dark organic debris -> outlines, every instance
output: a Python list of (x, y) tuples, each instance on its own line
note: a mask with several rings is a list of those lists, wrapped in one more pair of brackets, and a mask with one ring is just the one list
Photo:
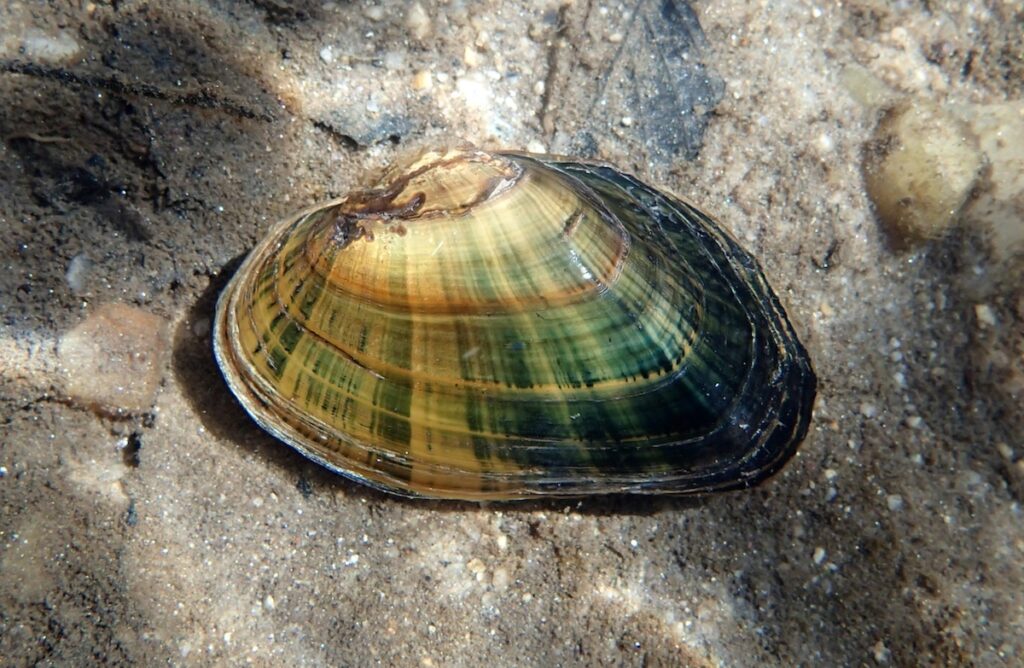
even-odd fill
[(0, 61), (0, 71), (31, 76), (58, 81), (62, 83), (96, 88), (128, 97), (137, 97), (161, 100), (183, 106), (219, 110), (236, 117), (267, 122), (275, 120), (273, 116), (266, 112), (254, 110), (226, 99), (210, 91), (202, 89), (189, 92), (171, 91), (151, 84), (138, 82), (125, 82), (116, 77), (55, 67), (51, 67), (20, 61)]
[[(580, 59), (596, 51), (602, 66), (595, 79), (592, 71), (573, 63), (566, 65), (570, 76), (560, 86), (592, 87), (591, 113), (568, 139), (567, 151), (583, 155), (596, 148), (595, 138), (617, 136), (656, 165), (670, 165), (680, 158), (693, 160), (700, 150), (709, 115), (722, 98), (725, 83), (702, 60), (708, 43), (697, 17), (687, 0), (639, 0), (631, 12), (628, 22), (622, 27), (621, 40), (612, 52), (601, 53), (602, 45), (587, 42), (592, 31), (585, 27), (574, 37)], [(596, 19), (589, 16), (585, 23)]]
[(18, 155), (31, 177), (32, 195), (39, 205), (62, 211), (80, 205), (93, 209), (114, 228), (122, 232), (130, 241), (149, 241), (153, 235), (145, 218), (132, 202), (126, 187), (102, 176), (107, 171), (105, 159), (95, 153), (82, 164), (75, 164), (67, 161), (69, 155), (65, 149), (51, 149), (62, 144), (55, 139), (25, 134), (7, 138), (7, 145)]
[(347, 148), (367, 147), (387, 141), (400, 144), (401, 139), (413, 133), (415, 126), (413, 120), (406, 116), (386, 113), (377, 118), (370, 118), (364, 114), (352, 113), (348, 110), (338, 109), (329, 112), (322, 117), (313, 118), (314, 126), (327, 132), (338, 140)]

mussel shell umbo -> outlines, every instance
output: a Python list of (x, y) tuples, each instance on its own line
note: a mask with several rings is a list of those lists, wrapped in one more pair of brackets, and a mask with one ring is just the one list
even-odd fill
[(220, 297), (215, 324), (215, 354), (227, 382), (244, 407), (262, 427), (315, 461), (339, 473), (401, 495), (467, 499), (501, 499), (603, 493), (691, 493), (747, 487), (777, 471), (794, 452), (808, 428), (816, 381), (806, 352), (754, 259), (705, 213), (607, 164), (540, 155), (459, 149), (426, 153), (410, 165), (386, 174), (381, 184), (282, 220), (250, 254)]

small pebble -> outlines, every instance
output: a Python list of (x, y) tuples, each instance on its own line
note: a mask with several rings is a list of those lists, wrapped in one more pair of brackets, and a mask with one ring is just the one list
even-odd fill
[(864, 154), (863, 169), (866, 189), (877, 213), (893, 240), (903, 247), (928, 239), (939, 238), (950, 230), (971, 193), (984, 164), (984, 158), (976, 139), (963, 122), (952, 116), (946, 108), (922, 99), (904, 100), (884, 113)]
[(634, 121), (633, 117), (629, 116), (625, 116), (621, 118), (620, 122), (623, 127), (632, 127)]
[(192, 323), (192, 331), (194, 336), (198, 338), (204, 338), (210, 333), (211, 327), (211, 322), (209, 317), (201, 317)]
[(483, 562), (478, 558), (474, 558), (467, 563), (467, 570), (476, 576), (478, 580), (481, 579), (486, 568)]
[(891, 656), (891, 652), (887, 647), (884, 642), (880, 640), (881, 641), (876, 642), (872, 649), (874, 660), (880, 664), (889, 663)]
[(502, 591), (508, 588), (510, 580), (510, 577), (507, 569), (503, 567), (499, 567), (494, 570), (492, 580), (492, 584), (496, 591)]
[(91, 259), (84, 253), (79, 253), (73, 257), (69, 264), (65, 274), (65, 279), (72, 293), (77, 296), (87, 292), (88, 284), (88, 276), (93, 264)]
[(385, 68), (393, 72), (404, 69), (405, 65), (405, 56), (403, 52), (393, 50), (386, 52), (383, 56), (382, 61)]
[(81, 47), (71, 34), (60, 30), (55, 36), (34, 28), (26, 30), (21, 43), (21, 55), (29, 60), (49, 64), (67, 63), (75, 60), (81, 51)]
[(877, 407), (870, 403), (865, 402), (860, 405), (860, 411), (863, 416), (870, 419), (876, 417), (878, 413)]
[(897, 494), (891, 494), (886, 497), (886, 502), (888, 507), (890, 511), (894, 512), (898, 511), (902, 509), (904, 504), (902, 496)]
[(76, 402), (101, 411), (117, 414), (142, 412), (150, 408), (159, 389), (166, 361), (170, 356), (170, 341), (166, 320), (161, 317), (124, 304), (108, 303), (98, 307), (81, 323), (63, 335), (57, 345), (66, 391)]
[(815, 564), (820, 565), (824, 562), (827, 553), (825, 549), (819, 546), (815, 548), (812, 558)]
[(412, 85), (413, 89), (420, 91), (428, 91), (432, 89), (433, 83), (433, 79), (429, 70), (420, 70), (414, 75)]
[(409, 8), (406, 14), (405, 23), (406, 27), (414, 38), (421, 41), (431, 34), (432, 28), (432, 23), (431, 18), (423, 6), (420, 2), (414, 2)]
[(477, 67), (481, 64), (482, 60), (480, 53), (471, 45), (467, 45), (464, 49), (463, 60), (467, 68), (471, 69)]
[(271, 611), (275, 609), (276, 605), (273, 597), (268, 594), (265, 598), (263, 602), (263, 606), (266, 610)]
[(325, 46), (319, 51), (319, 55), (322, 61), (328, 64), (333, 63), (335, 56), (334, 58), (333, 48), (330, 46)]
[(369, 5), (363, 8), (363, 16), (372, 21), (377, 22), (381, 21), (385, 16), (385, 11), (383, 7), (378, 5)]
[(975, 307), (975, 313), (977, 321), (980, 325), (995, 328), (998, 324), (998, 320), (994, 310), (989, 304), (977, 304)]
[(488, 109), (491, 102), (492, 96), (490, 86), (482, 77), (465, 76), (458, 79), (456, 83), (456, 90), (469, 107), (480, 110)]

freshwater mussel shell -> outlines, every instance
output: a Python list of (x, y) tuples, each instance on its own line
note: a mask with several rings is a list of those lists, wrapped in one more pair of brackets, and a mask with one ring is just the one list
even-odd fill
[(232, 391), (261, 427), (329, 469), (376, 487), (404, 495), (465, 499), (505, 499), (609, 493), (698, 493), (752, 486), (775, 472), (790, 458), (807, 432), (816, 381), (805, 350), (754, 259), (699, 209), (609, 165), (544, 155), (460, 149), (425, 153), (411, 164), (386, 174), (380, 185), (306, 211), (277, 224), (237, 271), (218, 302), (214, 339), (216, 358)]

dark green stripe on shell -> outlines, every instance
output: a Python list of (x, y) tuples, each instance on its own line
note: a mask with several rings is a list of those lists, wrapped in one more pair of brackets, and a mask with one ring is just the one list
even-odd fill
[(379, 186), (308, 211), (278, 224), (248, 258), (220, 298), (214, 348), (230, 388), (260, 425), (311, 458), (340, 473), (390, 491), (415, 496), (478, 499), (605, 493), (687, 493), (746, 487), (763, 479), (785, 464), (807, 432), (816, 381), (804, 349), (753, 258), (703, 212), (608, 165), (536, 155), (461, 150), (427, 153), (406, 168), (392, 171)]

